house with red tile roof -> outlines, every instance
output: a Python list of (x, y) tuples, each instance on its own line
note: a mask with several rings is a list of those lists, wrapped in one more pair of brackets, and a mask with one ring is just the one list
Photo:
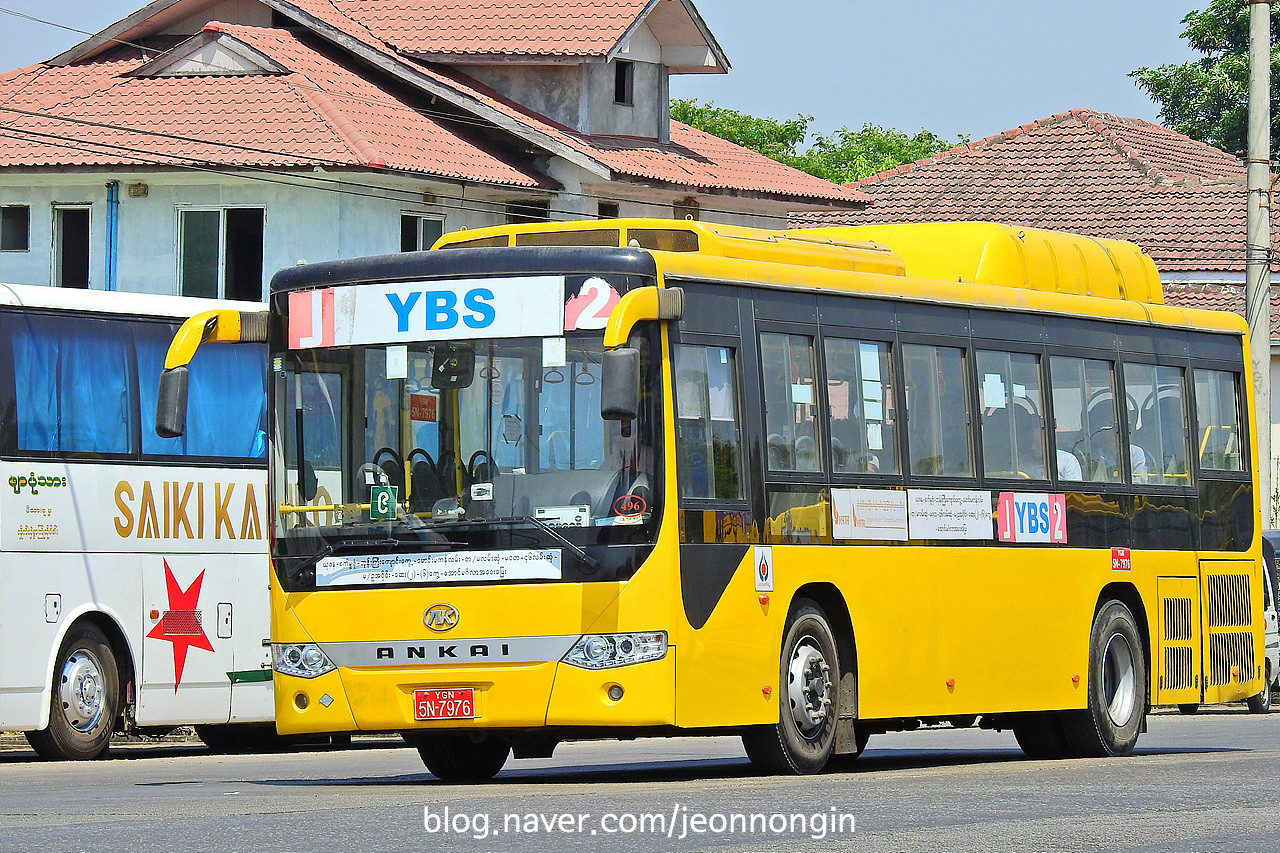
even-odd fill
[(0, 281), (257, 299), (273, 270), (298, 262), (428, 247), (442, 231), (524, 220), (624, 215), (693, 218), (780, 228), (794, 210), (856, 210), (870, 202), (866, 194), (806, 175), (668, 118), (670, 73), (726, 73), (730, 64), (690, 0), (158, 0), (45, 63), (0, 75)]
[[(874, 199), (865, 211), (798, 213), (792, 220), (793, 227), (945, 220), (980, 220), (1066, 231), (1136, 243), (1152, 258), (1161, 276), (1166, 304), (1244, 313), (1246, 211), (1246, 170), (1241, 158), (1146, 121), (1075, 109), (945, 151), (847, 185)], [(1280, 389), (1280, 294), (1273, 288), (1271, 326), (1273, 389)], [(1280, 391), (1272, 391), (1273, 456), (1280, 457)], [(1280, 224), (1272, 215), (1272, 257), (1280, 248)], [(1280, 482), (1280, 471), (1273, 458), (1273, 482)], [(1273, 264), (1273, 279), (1280, 270)]]
[[(1144, 249), (1161, 273), (1167, 303), (1213, 307), (1236, 306), (1229, 296), (1244, 285), (1246, 169), (1239, 158), (1151, 122), (1076, 109), (957, 147), (847, 185), (872, 197), (872, 206), (858, 212), (800, 212), (792, 220), (793, 226), (948, 220), (984, 220), (1132, 241)], [(1273, 249), (1280, 248), (1280, 230), (1272, 225)]]

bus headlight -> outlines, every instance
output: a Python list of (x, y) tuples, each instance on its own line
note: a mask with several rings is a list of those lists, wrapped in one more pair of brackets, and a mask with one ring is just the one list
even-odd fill
[(314, 678), (337, 668), (316, 644), (272, 644), (273, 668), (280, 673), (305, 678)]
[(665, 632), (645, 632), (641, 633), (591, 635), (581, 636), (561, 660), (565, 663), (585, 669), (606, 669), (663, 659), (667, 651), (667, 636)]

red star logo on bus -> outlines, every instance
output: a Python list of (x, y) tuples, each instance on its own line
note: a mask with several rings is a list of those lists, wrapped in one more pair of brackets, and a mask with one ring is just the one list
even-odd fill
[(188, 649), (193, 646), (210, 652), (214, 650), (201, 624), (201, 612), (198, 608), (200, 593), (204, 572), (197, 577), (185, 591), (181, 589), (166, 560), (164, 564), (169, 608), (162, 615), (160, 620), (146, 636), (170, 642), (173, 646), (175, 678), (175, 694), (180, 684)]

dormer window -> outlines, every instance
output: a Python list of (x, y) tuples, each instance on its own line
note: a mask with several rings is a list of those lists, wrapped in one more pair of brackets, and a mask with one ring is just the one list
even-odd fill
[(615, 64), (615, 91), (614, 102), (619, 105), (632, 106), (634, 102), (634, 62), (619, 59)]
[(224, 25), (209, 24), (205, 30), (156, 58), (136, 68), (131, 74), (138, 77), (228, 76), (254, 76), (287, 74), (290, 70), (245, 42), (216, 28)]

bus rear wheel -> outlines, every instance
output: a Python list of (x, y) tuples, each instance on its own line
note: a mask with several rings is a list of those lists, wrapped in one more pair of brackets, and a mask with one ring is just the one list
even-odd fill
[(1063, 734), (1073, 754), (1084, 757), (1116, 756), (1129, 754), (1133, 749), (1142, 726), (1146, 711), (1147, 666), (1136, 621), (1127, 606), (1118, 600), (1110, 600), (1101, 607), (1095, 617), (1090, 638), (1088, 705), (1085, 710), (1061, 712)]
[(1260, 714), (1270, 713), (1272, 703), (1272, 676), (1270, 663), (1268, 660), (1265, 670), (1264, 686), (1261, 692), (1247, 700), (1247, 707), (1251, 713)]
[(54, 669), (49, 727), (43, 730), (27, 732), (27, 740), (39, 756), (52, 760), (84, 760), (98, 758), (106, 753), (119, 709), (119, 675), (114, 653), (106, 636), (94, 626), (85, 624), (71, 628), (61, 645)]
[(482, 782), (493, 778), (504, 766), (510, 754), (510, 743), (493, 737), (474, 742), (469, 735), (459, 735), (426, 735), (416, 736), (410, 741), (415, 745), (424, 764), (430, 773), (445, 782)]
[(815, 602), (802, 598), (796, 602), (788, 619), (782, 645), (779, 696), (779, 719), (777, 725), (754, 727), (743, 734), (744, 746), (751, 763), (764, 772), (788, 775), (818, 774), (828, 762), (834, 749), (838, 714), (840, 665), (834, 637), (825, 614)]

